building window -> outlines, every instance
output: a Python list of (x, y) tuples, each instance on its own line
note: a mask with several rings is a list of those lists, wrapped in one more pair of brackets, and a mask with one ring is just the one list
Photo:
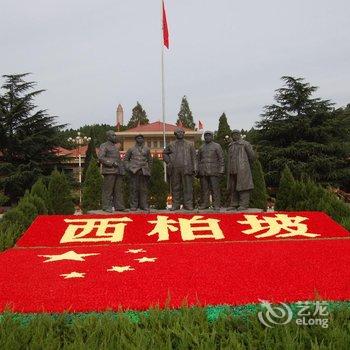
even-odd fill
[(153, 142), (153, 148), (158, 148), (158, 142), (159, 141), (155, 140)]
[(147, 147), (150, 148), (151, 148), (151, 140), (147, 140)]

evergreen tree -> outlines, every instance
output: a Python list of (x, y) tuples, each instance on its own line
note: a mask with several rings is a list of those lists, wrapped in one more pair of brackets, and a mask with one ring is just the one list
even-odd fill
[(149, 122), (149, 120), (145, 111), (139, 102), (138, 101), (136, 105), (132, 110), (132, 115), (130, 121), (128, 122), (127, 127), (128, 129), (133, 128), (139, 125), (140, 124), (141, 125), (148, 124)]
[(266, 211), (267, 209), (267, 200), (268, 198), (264, 175), (260, 161), (256, 159), (253, 164), (252, 169), (252, 174), (254, 186), (254, 188), (251, 195), (250, 202), (250, 207), (254, 208), (258, 208), (262, 209)]
[(188, 101), (186, 96), (183, 96), (179, 113), (178, 114), (177, 125), (182, 124), (183, 127), (194, 130), (195, 129), (195, 125), (192, 113), (190, 109)]
[(257, 125), (256, 140), (263, 167), (267, 176), (267, 183), (273, 186), (277, 185), (280, 173), (284, 165), (288, 164), (296, 178), (300, 178), (303, 173), (317, 182), (345, 188), (350, 179), (350, 160), (348, 156), (350, 144), (350, 113), (345, 109), (334, 110), (333, 105), (330, 101), (312, 97), (317, 88), (303, 81), (304, 79), (284, 76), (283, 80), (286, 86), (276, 90), (275, 104), (265, 106), (261, 121)]
[(59, 164), (60, 158), (55, 154), (55, 149), (59, 144), (58, 132), (63, 126), (55, 125), (55, 117), (47, 115), (46, 110), (38, 109), (34, 102), (35, 98), (43, 92), (43, 90), (34, 90), (35, 82), (28, 82), (24, 80), (28, 74), (18, 74), (16, 75), (3, 75), (5, 81), (1, 88), (0, 97), (0, 151), (2, 154), (2, 162), (0, 165), (0, 186), (4, 189), (5, 195), (9, 196), (12, 203), (24, 194), (25, 190), (31, 187), (32, 185), (41, 174), (48, 174), (52, 171), (53, 164)]
[(290, 204), (290, 199), (293, 187), (293, 186), (295, 182), (294, 178), (289, 167), (288, 168), (287, 164), (282, 172), (278, 190), (276, 198), (275, 209), (276, 210), (286, 210)]
[(30, 193), (32, 196), (36, 196), (43, 200), (47, 209), (48, 214), (49, 213), (52, 213), (52, 210), (49, 198), (48, 190), (42, 178), (39, 178), (32, 187)]
[(51, 209), (53, 214), (74, 214), (75, 210), (73, 200), (72, 202), (71, 190), (69, 182), (67, 178), (64, 173), (61, 173), (56, 170), (51, 173), (48, 189), (48, 196)]
[(97, 159), (96, 146), (95, 141), (93, 137), (91, 137), (91, 139), (88, 145), (86, 153), (85, 158), (82, 175), (82, 179), (84, 182), (86, 174), (89, 167), (90, 163), (92, 159)]
[(164, 180), (164, 169), (163, 162), (154, 156), (152, 165), (150, 182), (149, 187), (149, 199), (150, 205), (158, 209), (165, 209), (166, 205), (167, 197), (169, 192), (168, 185)]
[(82, 201), (82, 208), (84, 213), (90, 210), (94, 210), (101, 209), (102, 191), (102, 181), (103, 181), (96, 159), (92, 158), (89, 167), (87, 171), (85, 180), (83, 184)]
[(0, 191), (0, 206), (4, 205), (8, 200), (8, 197), (3, 194), (4, 193)]
[(228, 143), (226, 138), (224, 137), (229, 136), (230, 138), (231, 134), (231, 130), (227, 120), (226, 114), (224, 113), (220, 116), (219, 121), (218, 131), (215, 134), (215, 141), (220, 144), (223, 149), (226, 150), (228, 149)]

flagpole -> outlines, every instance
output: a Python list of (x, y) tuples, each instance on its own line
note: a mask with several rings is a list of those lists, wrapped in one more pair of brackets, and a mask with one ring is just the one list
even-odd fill
[[(161, 5), (161, 90), (162, 110), (163, 131), (163, 140), (164, 150), (166, 147), (166, 138), (165, 133), (166, 129), (165, 124), (165, 94), (164, 73), (164, 46), (163, 25), (163, 14), (164, 16), (163, 7), (163, 0), (160, 1)], [(164, 166), (164, 181), (167, 182), (167, 173), (166, 164), (167, 163), (163, 162)]]

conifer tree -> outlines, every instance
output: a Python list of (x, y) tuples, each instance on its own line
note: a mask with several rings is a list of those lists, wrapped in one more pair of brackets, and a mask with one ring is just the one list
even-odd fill
[(294, 184), (295, 182), (294, 178), (288, 165), (287, 164), (282, 172), (280, 181), (276, 198), (275, 209), (276, 210), (285, 210), (290, 206), (291, 202), (290, 197), (291, 199)]
[(30, 193), (32, 196), (36, 196), (43, 200), (47, 209), (48, 214), (49, 213), (52, 213), (52, 210), (49, 198), (48, 190), (42, 178), (39, 178), (32, 187)]
[(253, 164), (252, 169), (252, 176), (253, 178), (254, 188), (251, 195), (250, 202), (250, 207), (255, 208), (259, 208), (265, 210), (267, 210), (267, 198), (268, 198), (264, 175), (260, 161), (256, 159)]
[(75, 210), (74, 205), (71, 194), (71, 188), (68, 180), (64, 173), (61, 173), (54, 169), (50, 177), (48, 189), (48, 196), (51, 209), (53, 214), (74, 214)]
[(150, 205), (155, 207), (157, 209), (166, 209), (166, 203), (169, 190), (167, 184), (164, 180), (164, 167), (162, 161), (155, 157), (154, 156), (152, 164), (151, 175), (149, 187), (149, 197)]
[(47, 114), (46, 110), (37, 108), (34, 100), (45, 90), (34, 90), (36, 83), (24, 81), (28, 74), (17, 74), (13, 75), (3, 75), (5, 81), (1, 88), (0, 95), (0, 151), (2, 154), (2, 161), (0, 165), (0, 186), (4, 189), (5, 195), (9, 196), (12, 203), (16, 202), (24, 193), (26, 189), (30, 188), (39, 176), (43, 174), (48, 175), (52, 170), (54, 164), (59, 164), (60, 160), (55, 151), (59, 144), (59, 132), (63, 126), (56, 125), (54, 117)]
[(278, 180), (284, 164), (289, 164), (294, 175), (299, 180), (304, 173), (318, 183), (330, 185), (343, 188), (350, 187), (350, 160), (348, 150), (350, 146), (350, 112), (346, 109), (335, 110), (332, 103), (328, 100), (312, 97), (318, 88), (310, 85), (301, 78), (283, 76), (284, 86), (276, 90), (275, 103), (271, 105), (265, 106), (261, 121), (256, 124), (258, 128), (254, 136), (266, 176), (267, 183), (272, 186), (277, 186)]
[(177, 124), (180, 125), (182, 124), (183, 127), (194, 130), (195, 128), (195, 124), (192, 113), (190, 109), (188, 101), (186, 96), (183, 96), (179, 113), (178, 114)]
[(85, 157), (83, 170), (82, 175), (82, 181), (84, 182), (87, 171), (89, 167), (90, 163), (92, 159), (97, 159), (96, 147), (95, 140), (92, 136), (91, 139), (88, 145)]
[(224, 113), (220, 116), (219, 121), (219, 123), (217, 132), (215, 134), (215, 141), (220, 144), (223, 149), (226, 150), (228, 149), (228, 143), (226, 139), (224, 138), (227, 136), (231, 136), (231, 130), (227, 120), (226, 114)]
[(88, 169), (86, 175), (85, 180), (83, 184), (82, 197), (82, 208), (84, 213), (90, 210), (94, 210), (101, 209), (101, 204), (102, 196), (101, 198), (102, 188), (102, 181), (103, 181), (96, 159), (92, 158)]
[(145, 111), (139, 102), (138, 101), (136, 105), (132, 110), (132, 114), (131, 118), (128, 123), (127, 126), (128, 129), (133, 128), (139, 125), (149, 124), (149, 120)]

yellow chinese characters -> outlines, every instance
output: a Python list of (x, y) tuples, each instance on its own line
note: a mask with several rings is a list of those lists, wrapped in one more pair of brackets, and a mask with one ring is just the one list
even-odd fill
[(244, 230), (242, 232), (249, 235), (253, 234), (257, 238), (264, 238), (273, 236), (281, 238), (285, 238), (298, 236), (302, 236), (312, 238), (319, 236), (319, 234), (313, 233), (308, 232), (308, 226), (303, 222), (309, 218), (305, 217), (299, 216), (290, 217), (285, 214), (275, 214), (275, 217), (264, 216), (259, 220), (257, 215), (244, 215), (246, 221), (238, 221), (238, 223), (245, 225), (250, 225), (252, 228)]
[(114, 218), (92, 219), (65, 219), (64, 221), (69, 224), (67, 228), (60, 241), (60, 243), (78, 242), (119, 242), (123, 240), (124, 232), (127, 222), (131, 222), (133, 220), (125, 216), (120, 218)]
[[(193, 216), (191, 219), (179, 218), (178, 221), (171, 219), (167, 216), (158, 215), (157, 220), (149, 221), (149, 223), (155, 224), (153, 230), (148, 233), (148, 236), (158, 235), (158, 241), (165, 241), (169, 240), (169, 232), (175, 232), (180, 231), (181, 236), (183, 241), (192, 241), (197, 239), (208, 238), (213, 238), (216, 240), (225, 239), (224, 235), (219, 225), (220, 220), (216, 219), (203, 219), (203, 216)], [(200, 232), (203, 234), (198, 234), (195, 232)], [(178, 228), (175, 224), (180, 226)]]

